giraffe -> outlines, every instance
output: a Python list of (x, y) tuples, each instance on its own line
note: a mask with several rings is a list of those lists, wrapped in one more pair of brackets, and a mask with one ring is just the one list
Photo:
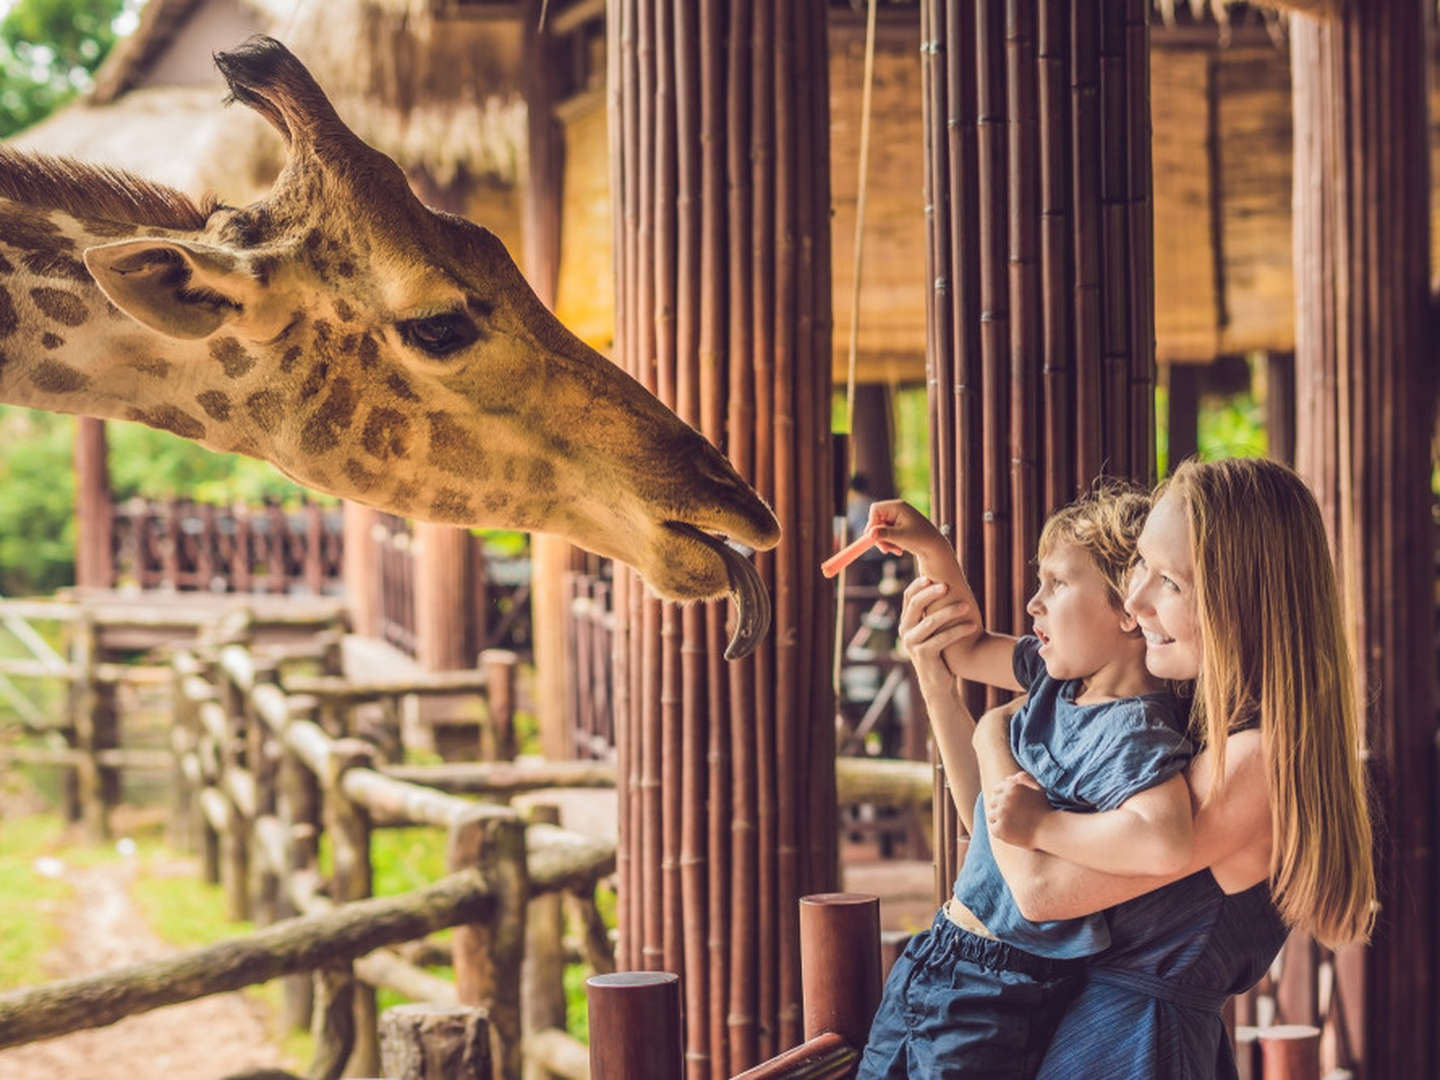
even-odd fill
[(479, 224), (422, 206), (396, 163), (362, 142), (343, 124), (309, 71), (281, 43), (263, 35), (214, 57), (235, 99), (264, 115), (287, 143), (287, 163), (265, 199), (245, 207), (205, 203), (123, 172), (0, 148), (0, 402), (149, 424), (219, 450), (263, 458), (303, 485), (398, 514), (455, 525), (545, 531), (630, 565), (664, 598), (688, 602), (731, 594), (737, 608), (727, 658), (751, 652), (769, 627), (769, 597), (751, 563), (722, 538), (766, 550), (780, 539), (776, 517), (721, 453), (618, 367), (575, 337), (540, 303), (497, 238)]

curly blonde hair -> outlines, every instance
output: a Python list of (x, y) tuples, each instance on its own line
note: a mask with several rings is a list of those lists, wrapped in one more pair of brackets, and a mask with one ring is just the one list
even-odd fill
[(1116, 609), (1122, 608), (1127, 589), (1127, 581), (1135, 558), (1137, 542), (1152, 504), (1151, 495), (1143, 489), (1120, 481), (1099, 481), (1086, 493), (1048, 518), (1039, 537), (1037, 557), (1044, 560), (1061, 543), (1074, 544), (1089, 555), (1108, 584), (1110, 601)]

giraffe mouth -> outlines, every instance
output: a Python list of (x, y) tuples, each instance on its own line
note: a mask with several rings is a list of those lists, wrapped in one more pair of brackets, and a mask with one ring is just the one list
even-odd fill
[(720, 557), (726, 569), (730, 595), (736, 607), (736, 621), (724, 655), (727, 661), (742, 659), (752, 653), (769, 630), (771, 619), (771, 603), (769, 593), (752, 562), (729, 542), (683, 522), (671, 521), (666, 523), (669, 528), (702, 544)]

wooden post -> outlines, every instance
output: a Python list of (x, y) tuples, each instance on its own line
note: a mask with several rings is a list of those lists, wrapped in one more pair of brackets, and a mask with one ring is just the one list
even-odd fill
[(484, 1006), (490, 1018), (496, 1075), (501, 1080), (520, 1080), (522, 1057), (520, 980), (525, 946), (528, 887), (526, 868), (524, 823), (516, 816), (497, 817), (492, 810), (477, 808), (474, 815), (454, 822), (449, 831), (446, 861), (451, 872), (478, 865), (496, 888), (497, 908), (494, 918), (487, 924), (465, 924), (454, 928), (452, 950), (457, 994), (462, 1004)]
[[(564, 984), (565, 953), (562, 940), (564, 925), (563, 899), (560, 893), (553, 891), (531, 898), (527, 908), (521, 1006), (522, 1030), (524, 1038), (548, 1028), (565, 1029), (566, 1015), (566, 998)], [(560, 823), (559, 807), (552, 804), (538, 804), (530, 807), (529, 822), (556, 825)], [(525, 1080), (551, 1080), (547, 1069), (526, 1059), (523, 1071)]]
[(1268, 352), (1265, 357), (1266, 389), (1265, 415), (1270, 457), (1293, 466), (1295, 458), (1296, 407), (1295, 358), (1293, 353)]
[(1307, 1025), (1274, 1025), (1259, 1028), (1257, 1032), (1262, 1064), (1261, 1073), (1265, 1080), (1317, 1080), (1321, 1076), (1319, 1028)]
[(354, 632), (362, 636), (381, 637), (380, 623), (381, 603), (380, 537), (383, 533), (380, 511), (347, 500), (343, 505), (343, 579), (346, 599)]
[(509, 650), (491, 649), (480, 654), (480, 666), (486, 674), (486, 699), (489, 726), (493, 740), (494, 760), (513, 761), (517, 751), (514, 723), (515, 686), (518, 656)]
[(76, 476), (77, 545), (76, 558), (76, 585), (82, 588), (108, 589), (113, 583), (111, 492), (108, 473), (106, 428), (104, 420), (80, 416), (76, 422), (74, 461)]
[[(329, 774), (322, 779), (324, 825), (331, 839), (333, 856), (332, 897), (338, 904), (372, 896), (373, 881), (370, 857), (370, 823), (367, 811), (347, 797), (341, 783), (345, 771), (353, 767), (373, 767), (373, 747), (360, 740), (341, 738), (332, 743)], [(347, 1076), (373, 1076), (378, 1069), (377, 1014), (374, 988), (358, 984), (353, 990), (354, 1046), (346, 1072)], [(321, 983), (316, 982), (316, 1015), (321, 1011)]]
[(381, 1072), (390, 1080), (492, 1080), (489, 1022), (483, 1010), (470, 1007), (415, 1003), (398, 1005), (387, 1010), (380, 1018)]
[(76, 782), (79, 807), (90, 841), (96, 844), (110, 839), (104, 784), (96, 755), (100, 747), (103, 705), (95, 668), (98, 663), (99, 637), (93, 614), (87, 610), (71, 626), (72, 637), (70, 655), (75, 674), (72, 720), (76, 747), (83, 755), (76, 767)]
[(1168, 433), (1168, 468), (1171, 473), (1180, 463), (1198, 452), (1198, 407), (1205, 371), (1201, 365), (1170, 363), (1167, 368), (1169, 377), (1167, 429)]
[(865, 476), (869, 486), (869, 494), (873, 499), (882, 500), (895, 497), (893, 400), (888, 385), (877, 383), (865, 383), (856, 386), (853, 428), (851, 433), (854, 473)]
[(468, 567), (468, 531), (454, 527), (416, 521), (413, 528), (412, 543), (415, 553), (415, 612), (416, 658), (424, 668), (431, 671), (465, 669), (473, 665), (473, 652), (469, 638), (469, 622), (466, 601), (470, 594), (467, 583)]
[[(316, 869), (321, 819), (319, 783), (314, 775), (294, 751), (282, 743), (279, 776), (278, 814), (285, 831), (288, 848), (288, 863), (290, 872)], [(286, 977), (284, 988), (284, 1017), (289, 1028), (301, 1030), (308, 1026), (313, 1009), (313, 983), (308, 975), (295, 975)], [(294, 910), (287, 889), (282, 889), (280, 901), (281, 918), (300, 913)]]
[(800, 902), (801, 962), (804, 991), (804, 1038), (808, 1040), (829, 1032), (838, 1033), (856, 1051), (864, 1047), (881, 994), (879, 906), (878, 897), (840, 893), (805, 896)]
[(680, 982), (676, 974), (665, 972), (622, 972), (589, 977), (586, 984), (589, 1018), (591, 1080), (678, 1080), (682, 1076)]
[(1344, 5), (1330, 19), (1291, 18), (1291, 71), (1295, 119), (1296, 464), (1318, 499), (1335, 552), (1358, 658), (1357, 697), (1365, 706), (1368, 788), (1375, 798), (1377, 919), (1368, 949), (1341, 950), (1336, 962), (1338, 1004), (1327, 1011), (1347, 1028), (1325, 1042), (1350, 1049), (1355, 1060), (1325, 1061), (1326, 1068), (1361, 1065), (1365, 1076), (1434, 1076), (1440, 1069), (1434, 1022), (1440, 1003), (1433, 965), (1439, 931), (1433, 914), (1437, 875), (1432, 795), (1436, 788), (1433, 679), (1419, 673), (1433, 672), (1434, 538), (1429, 492), (1435, 358), (1428, 297), (1430, 242), (1426, 82), (1429, 0), (1372, 0)]
[(338, 1080), (343, 1075), (368, 1075), (374, 1072), (374, 1067), (358, 1071), (346, 1065), (357, 1065), (357, 1002), (355, 998), (356, 983), (351, 963), (347, 961), (318, 968), (313, 973), (314, 988), (314, 1012), (311, 1030), (315, 1045), (314, 1058), (307, 1074), (307, 1080)]

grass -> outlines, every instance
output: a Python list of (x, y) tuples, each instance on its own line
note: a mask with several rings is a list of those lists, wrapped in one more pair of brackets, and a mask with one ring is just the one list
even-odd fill
[(42, 957), (61, 942), (62, 934), (55, 917), (73, 893), (71, 886), (37, 871), (36, 860), (56, 853), (58, 840), (63, 830), (58, 815), (45, 815), (0, 821), (0, 990), (40, 983), (53, 976), (41, 968)]

